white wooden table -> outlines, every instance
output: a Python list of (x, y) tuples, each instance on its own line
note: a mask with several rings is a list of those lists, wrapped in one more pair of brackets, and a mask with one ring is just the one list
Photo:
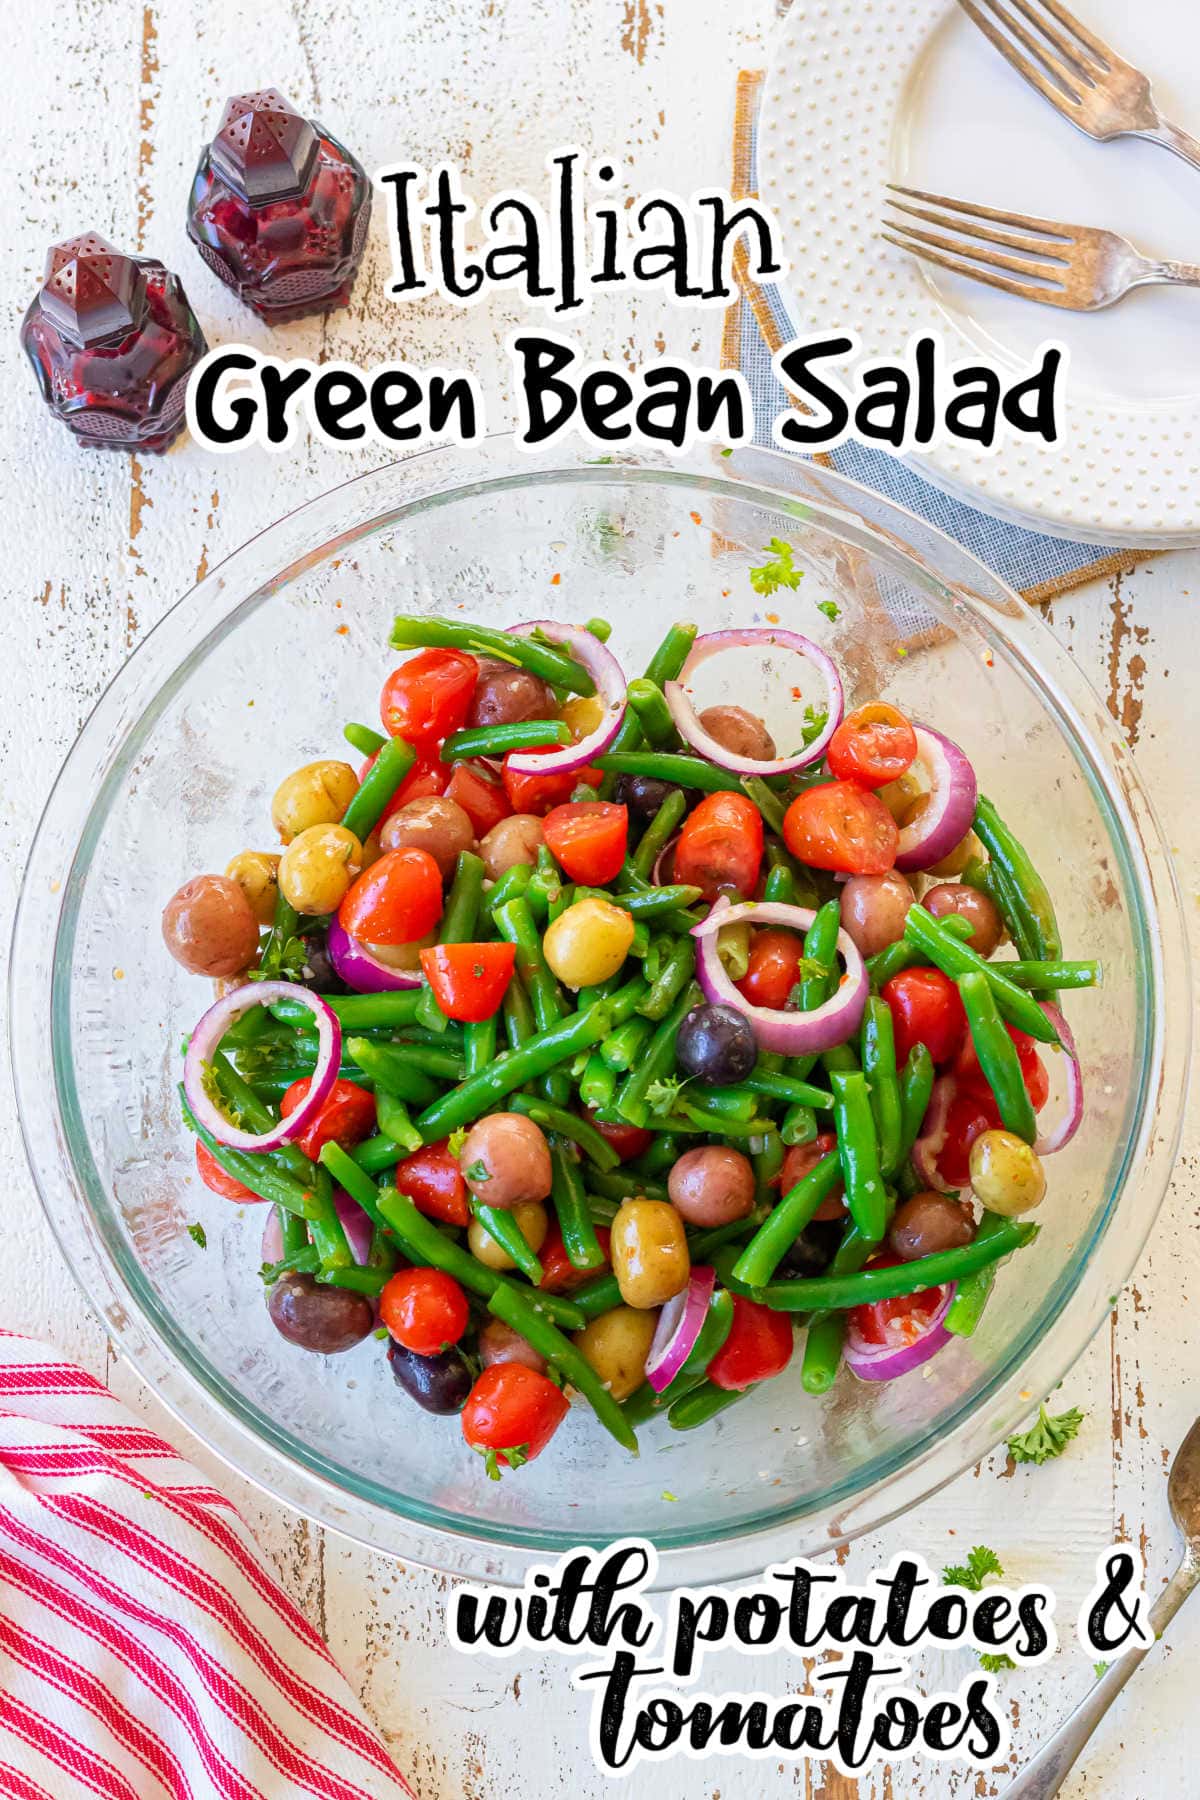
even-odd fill
[[(82, 453), (41, 413), (15, 334), (50, 241), (87, 227), (161, 257), (181, 273), (212, 340), (268, 341), (204, 268), (183, 234), (184, 199), (195, 156), (227, 93), (273, 81), (351, 142), (370, 170), (397, 157), (459, 159), (479, 192), (542, 184), (544, 151), (569, 140), (617, 155), (636, 189), (726, 181), (734, 72), (764, 62), (773, 0), (447, 0), (424, 6), (326, 0), (62, 0), (7, 10), (5, 62), (13, 73), (7, 179), (18, 194), (5, 269), (0, 475), (5, 501), (5, 649), (0, 662), (3, 933), (49, 781), (97, 694), (143, 634), (200, 573), (289, 508), (380, 459), (310, 447), (288, 458), (210, 459), (185, 442), (164, 459)], [(1199, 1126), (1192, 1126), (1155, 1239), (1110, 1324), (1069, 1379), (1061, 1399), (1088, 1409), (1080, 1440), (1058, 1464), (1013, 1471), (995, 1456), (904, 1523), (852, 1548), (847, 1565), (863, 1572), (905, 1547), (941, 1566), (976, 1541), (992, 1544), (1015, 1577), (1053, 1583), (1062, 1622), (1073, 1621), (1100, 1549), (1120, 1535), (1141, 1545), (1155, 1590), (1175, 1550), (1165, 1503), (1165, 1464), (1196, 1410)], [(587, 1761), (585, 1708), (559, 1659), (527, 1657), (520, 1666), (456, 1657), (442, 1639), (443, 1579), (342, 1544), (242, 1487), (235, 1494), (290, 1589), (323, 1631), (424, 1800), (484, 1800), (570, 1792), (584, 1800), (614, 1791)], [(1159, 801), (1194, 918), (1200, 867), (1195, 791), (1197, 551), (1148, 561), (1122, 581), (1097, 583), (1055, 603), (1049, 620), (1107, 699)], [(1066, 1791), (1072, 1800), (1178, 1800), (1195, 1793), (1200, 1729), (1189, 1672), (1200, 1655), (1200, 1606), (1193, 1607), (1128, 1695)], [(170, 1437), (181, 1434), (109, 1354), (40, 1219), (7, 1090), (0, 1095), (2, 1324), (48, 1337), (96, 1371)], [(387, 256), (376, 228), (351, 309), (327, 322), (288, 327), (278, 338), (294, 354), (473, 364), (502, 420), (499, 343), (520, 317), (501, 308), (395, 310), (382, 298)], [(856, 1792), (832, 1772), (724, 1760), (634, 1775), (622, 1789), (640, 1800)], [(719, 317), (679, 312), (645, 299), (600, 308), (580, 327), (591, 353), (641, 360), (658, 350), (716, 358)], [(1092, 1679), (1088, 1661), (1072, 1648), (1036, 1674), (1006, 1676), (1016, 1748), (1026, 1752)], [(908, 1764), (860, 1784), (869, 1800), (998, 1793), (1005, 1781)], [(782, 1693), (804, 1673), (784, 1658), (754, 1666), (755, 1684)], [(746, 1665), (732, 1658), (709, 1665), (712, 1688), (746, 1686)], [(967, 1654), (920, 1673), (940, 1683), (965, 1674)]]

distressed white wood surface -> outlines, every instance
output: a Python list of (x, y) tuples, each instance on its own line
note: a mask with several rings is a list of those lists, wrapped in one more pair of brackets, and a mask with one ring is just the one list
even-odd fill
[[(6, 11), (5, 62), (10, 73), (9, 180), (15, 191), (5, 268), (0, 479), (6, 503), (0, 873), (5, 936), (26, 848), (51, 776), (97, 694), (141, 636), (201, 572), (289, 508), (380, 458), (311, 447), (289, 458), (210, 459), (185, 442), (164, 460), (80, 452), (42, 415), (15, 336), (49, 241), (87, 227), (160, 256), (181, 272), (212, 341), (240, 338), (266, 346), (269, 334), (204, 269), (183, 235), (183, 203), (197, 148), (227, 93), (273, 80), (347, 138), (370, 168), (399, 157), (460, 159), (478, 191), (541, 184), (544, 151), (567, 140), (620, 156), (633, 188), (725, 181), (734, 72), (763, 63), (773, 10), (769, 0), (438, 0), (419, 6), (326, 0), (151, 0), (40, 0)], [(1081, 1439), (1058, 1465), (1015, 1471), (994, 1457), (905, 1522), (850, 1550), (848, 1568), (865, 1571), (904, 1547), (943, 1564), (977, 1541), (992, 1544), (1015, 1577), (1053, 1583), (1061, 1622), (1072, 1622), (1100, 1550), (1119, 1534), (1141, 1544), (1156, 1591), (1175, 1551), (1165, 1504), (1165, 1464), (1197, 1408), (1197, 1128), (1192, 1126), (1154, 1242), (1105, 1332), (1067, 1381), (1062, 1402), (1088, 1408)], [(587, 1760), (585, 1707), (557, 1658), (467, 1662), (444, 1645), (444, 1581), (325, 1536), (220, 1472), (292, 1591), (325, 1634), (424, 1800), (484, 1800), (571, 1792), (584, 1800), (613, 1791)], [(1126, 730), (1168, 825), (1192, 919), (1200, 876), (1194, 775), (1197, 553), (1179, 553), (1058, 601), (1049, 615)], [(1200, 1727), (1188, 1674), (1200, 1653), (1200, 1604), (1133, 1686), (1066, 1792), (1071, 1800), (1171, 1800), (1195, 1793)], [(0, 1097), (0, 1149), (8, 1182), (0, 1210), (1, 1323), (50, 1338), (100, 1374), (170, 1437), (182, 1435), (109, 1354), (40, 1220), (6, 1089)], [(388, 356), (472, 363), (499, 407), (504, 387), (497, 345), (521, 316), (497, 305), (454, 314), (434, 306), (396, 311), (381, 298), (387, 257), (377, 228), (351, 309), (328, 322), (285, 327), (269, 347), (369, 362)], [(723, 1760), (635, 1774), (622, 1789), (639, 1800), (852, 1794), (856, 1787), (820, 1770)], [(608, 304), (575, 329), (592, 352), (639, 360), (664, 349), (716, 359), (719, 320), (643, 300)], [(1072, 1647), (1035, 1675), (1005, 1677), (1016, 1748), (1026, 1753), (1091, 1680), (1088, 1661)], [(918, 1763), (861, 1782), (863, 1800), (998, 1794), (1009, 1771), (977, 1778)], [(754, 1683), (780, 1694), (803, 1680), (802, 1667), (784, 1657), (753, 1666)], [(749, 1686), (746, 1664), (727, 1657), (708, 1666), (710, 1688)], [(965, 1673), (965, 1656), (919, 1672), (937, 1683)]]

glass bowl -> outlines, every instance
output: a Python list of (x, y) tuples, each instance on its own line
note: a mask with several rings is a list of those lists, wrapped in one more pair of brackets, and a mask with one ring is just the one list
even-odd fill
[[(559, 457), (550, 468), (500, 444), (425, 454), (354, 481), (287, 516), (228, 559), (173, 609), (112, 683), (80, 736), (48, 803), (26, 874), (12, 958), (14, 1063), (27, 1148), (44, 1205), (71, 1264), (118, 1347), (178, 1417), (240, 1472), (298, 1510), (390, 1554), (460, 1573), (515, 1581), (539, 1555), (644, 1534), (659, 1546), (662, 1582), (743, 1577), (781, 1555), (815, 1554), (905, 1510), (988, 1451), (1073, 1364), (1130, 1272), (1164, 1194), (1180, 1123), (1189, 1042), (1187, 951), (1168, 857), (1130, 756), (1099, 701), (1047, 628), (999, 581), (938, 531), (827, 471), (759, 450), (676, 463)], [(846, 1376), (825, 1402), (804, 1395), (796, 1366), (705, 1429), (682, 1435), (655, 1421), (635, 1462), (576, 1410), (536, 1467), (491, 1483), (454, 1422), (425, 1416), (396, 1390), (379, 1343), (322, 1361), (288, 1347), (268, 1323), (258, 1271), (261, 1214), (235, 1209), (200, 1186), (176, 1103), (181, 1038), (208, 1003), (210, 990), (167, 957), (158, 930), (163, 901), (187, 877), (270, 841), (269, 798), (284, 773), (317, 755), (342, 755), (342, 723), (374, 717), (392, 614), (442, 609), (502, 625), (528, 617), (609, 618), (622, 664), (636, 672), (673, 618), (696, 619), (703, 631), (778, 616), (826, 645), (845, 672), (848, 704), (882, 696), (956, 738), (1046, 874), (1060, 910), (1067, 953), (1103, 959), (1104, 987), (1067, 999), (1087, 1078), (1086, 1126), (1052, 1164), (1038, 1243), (1003, 1271), (980, 1330), (902, 1381), (873, 1387)], [(793, 543), (803, 583), (761, 600), (747, 574), (774, 535)], [(734, 661), (720, 671), (726, 693), (769, 715), (781, 680)], [(187, 1235), (193, 1220), (205, 1225), (207, 1251)]]

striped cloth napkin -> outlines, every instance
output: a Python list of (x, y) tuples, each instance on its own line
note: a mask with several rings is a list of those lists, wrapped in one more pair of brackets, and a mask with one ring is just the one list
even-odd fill
[(16, 1800), (72, 1800), (93, 1794), (112, 1800), (413, 1800), (413, 1791), (394, 1766), (320, 1638), (263, 1566), (257, 1546), (235, 1509), (164, 1441), (138, 1423), (100, 1383), (41, 1343), (0, 1332), (0, 1795)]

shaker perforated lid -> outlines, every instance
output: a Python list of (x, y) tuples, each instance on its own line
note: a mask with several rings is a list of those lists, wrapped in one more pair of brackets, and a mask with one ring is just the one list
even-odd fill
[(40, 298), (41, 310), (63, 337), (80, 346), (91, 345), (116, 334), (128, 332), (141, 322), (146, 287), (143, 272), (135, 259), (120, 252), (95, 233), (87, 233), (52, 246), (48, 252)]
[(274, 88), (230, 97), (210, 149), (211, 162), (220, 176), (247, 201), (258, 202), (295, 195), (306, 187), (319, 144), (313, 126)]

